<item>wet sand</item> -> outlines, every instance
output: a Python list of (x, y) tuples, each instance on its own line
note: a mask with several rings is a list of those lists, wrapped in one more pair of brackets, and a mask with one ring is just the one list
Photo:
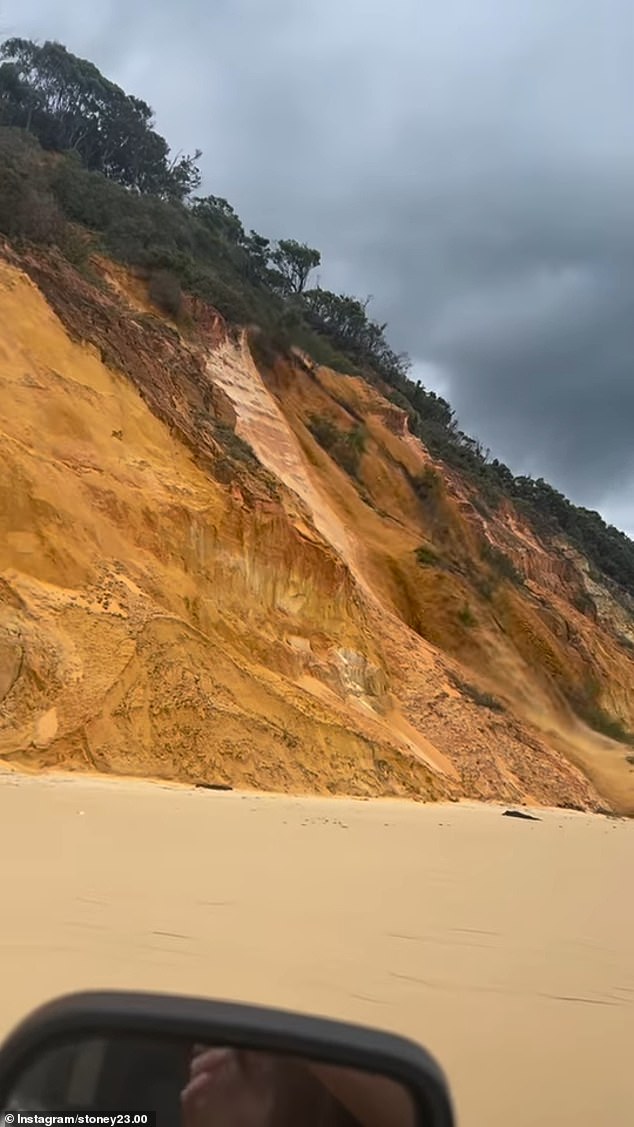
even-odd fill
[(503, 807), (309, 799), (221, 793), (126, 781), (4, 775), (0, 773), (0, 845), (3, 868), (3, 908), (0, 941), (1, 1035), (34, 1004), (67, 990), (101, 987), (141, 987), (274, 1004), (389, 1027), (425, 1043), (438, 1057), (452, 1080), (459, 1121), (465, 1127), (569, 1127), (630, 1127), (634, 1119), (634, 823), (566, 812), (539, 812), (539, 823), (502, 817)]

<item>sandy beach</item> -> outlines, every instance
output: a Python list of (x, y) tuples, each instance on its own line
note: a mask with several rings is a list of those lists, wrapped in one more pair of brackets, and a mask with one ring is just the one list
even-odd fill
[(140, 987), (273, 1004), (345, 1018), (396, 1030), (424, 1043), (437, 1055), (451, 1079), (460, 1123), (466, 1127), (530, 1127), (538, 1123), (569, 1127), (630, 1127), (633, 1120), (632, 1046), (634, 1042), (634, 823), (569, 812), (538, 811), (540, 822), (502, 817), (503, 806), (421, 805), (402, 802), (307, 799), (197, 790), (132, 781), (0, 773), (0, 835), (3, 863), (3, 915), (0, 944), (1, 1034), (36, 1003), (68, 990), (99, 987)]

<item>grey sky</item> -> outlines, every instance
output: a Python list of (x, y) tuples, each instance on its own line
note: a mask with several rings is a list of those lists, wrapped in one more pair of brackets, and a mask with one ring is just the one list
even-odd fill
[(159, 129), (176, 149), (202, 148), (205, 189), (227, 197), (247, 224), (272, 237), (291, 235), (322, 250), (321, 284), (373, 298), (374, 315), (389, 322), (392, 345), (409, 352), (422, 379), (446, 392), (465, 430), (476, 435), (515, 470), (541, 475), (634, 536), (634, 10), (631, 0), (449, 0), (440, 5), (417, 0), (188, 0), (96, 0), (93, 12), (84, 0), (0, 0), (0, 33), (58, 39), (154, 106)]

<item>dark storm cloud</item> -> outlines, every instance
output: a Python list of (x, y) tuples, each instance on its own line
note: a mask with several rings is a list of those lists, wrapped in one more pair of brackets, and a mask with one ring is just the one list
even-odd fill
[(373, 298), (376, 317), (389, 320), (392, 343), (409, 351), (423, 380), (435, 382), (450, 398), (464, 426), (516, 469), (541, 475), (634, 533), (634, 114), (634, 14), (630, 0), (447, 0), (443, 6), (412, 0), (215, 0), (214, 4), (101, 0), (91, 13), (83, 0), (5, 0), (0, 20), (3, 32), (58, 38), (154, 105), (160, 128), (176, 148), (202, 147), (207, 189), (230, 199), (247, 223), (272, 236), (293, 235), (322, 249), (321, 283)]

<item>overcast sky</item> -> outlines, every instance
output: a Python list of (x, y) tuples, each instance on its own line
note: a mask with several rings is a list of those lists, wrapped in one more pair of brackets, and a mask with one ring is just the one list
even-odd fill
[(271, 237), (295, 237), (321, 249), (321, 285), (373, 298), (373, 315), (389, 322), (392, 345), (411, 354), (417, 376), (446, 394), (464, 426), (516, 471), (539, 475), (634, 536), (634, 4), (629, 0), (364, 0), (152, 0), (62, 0), (0, 0), (0, 34), (58, 39), (155, 107), (158, 128), (176, 149), (203, 148), (204, 190), (228, 197), (246, 224)]

